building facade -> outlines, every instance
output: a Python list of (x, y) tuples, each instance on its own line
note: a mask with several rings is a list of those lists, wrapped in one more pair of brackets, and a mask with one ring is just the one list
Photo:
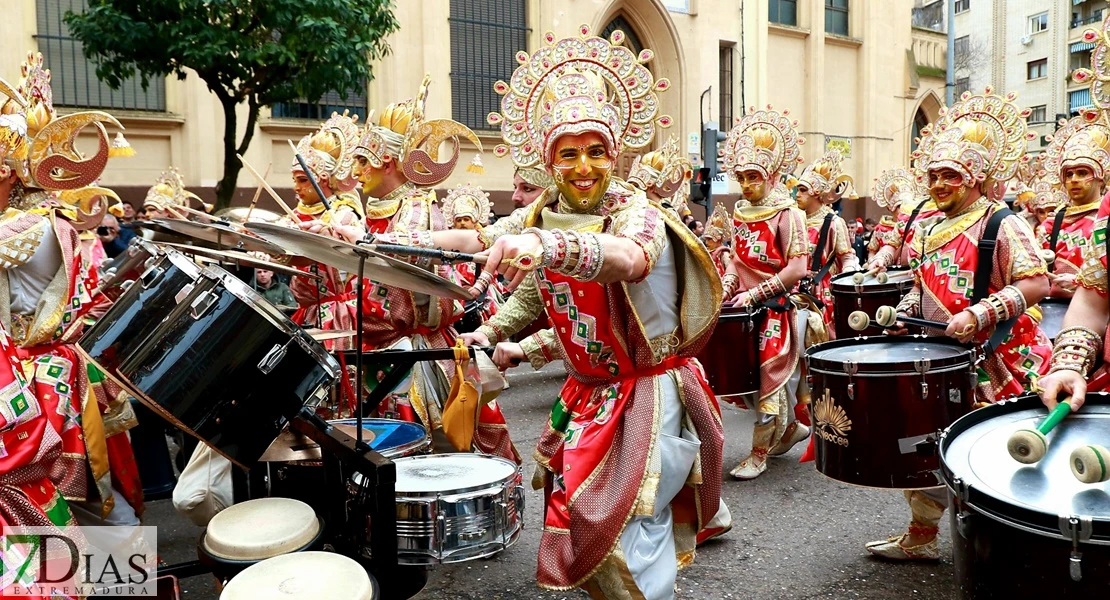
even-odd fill
[[(408, 0), (394, 4), (401, 30), (390, 39), (391, 54), (374, 67), (373, 81), (344, 100), (333, 94), (321, 102), (304, 102), (264, 108), (246, 159), (261, 170), (270, 165), (268, 183), (291, 199), (289, 168), (293, 156), (286, 142), (308, 133), (333, 110), (349, 109), (364, 119), (368, 110), (413, 96), (425, 71), (433, 76), (427, 111), (430, 117), (451, 117), (476, 129), (485, 147), (485, 174), (477, 175), (464, 169), (475, 151), (465, 146), (456, 173), (444, 187), (471, 181), (491, 191), (497, 213), (508, 211), (512, 165), (487, 151), (499, 140), (484, 118), (498, 103), (492, 84), (511, 75), (516, 50), (537, 48), (545, 31), (571, 36), (583, 22), (595, 32), (625, 31), (630, 46), (654, 49), (653, 74), (670, 79), (673, 88), (660, 96), (663, 110), (675, 120), (670, 130), (699, 165), (702, 125), (713, 120), (723, 130), (750, 105), (789, 108), (806, 139), (802, 156), (813, 161), (829, 146), (847, 152), (846, 169), (855, 179), (860, 197), (869, 195), (872, 180), (885, 168), (907, 164), (916, 130), (936, 116), (944, 97), (945, 34), (910, 22), (915, 0), (566, 0)], [(60, 20), (67, 10), (82, 10), (85, 0), (8, 0), (9, 34), (0, 38), (0, 76), (14, 80), (27, 49), (42, 51), (52, 70), (56, 104), (62, 112), (103, 107), (121, 120), (137, 157), (112, 161), (101, 182), (128, 199), (138, 199), (165, 166), (178, 166), (191, 190), (210, 200), (222, 168), (223, 116), (217, 100), (196, 76), (154, 82), (146, 91), (132, 81), (116, 92), (101, 84)], [(246, 203), (253, 194), (254, 182), (246, 171), (240, 174), (236, 203)], [(718, 200), (732, 203), (735, 189), (730, 182), (715, 186)], [(863, 215), (865, 203), (845, 207), (846, 216)]]

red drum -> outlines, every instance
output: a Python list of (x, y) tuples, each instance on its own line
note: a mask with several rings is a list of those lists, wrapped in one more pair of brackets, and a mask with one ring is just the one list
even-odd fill
[(875, 276), (866, 277), (863, 283), (856, 284), (853, 279), (854, 273), (845, 273), (838, 275), (831, 280), (831, 292), (833, 296), (836, 340), (862, 336), (882, 334), (883, 329), (873, 324), (863, 331), (853, 330), (848, 323), (849, 315), (856, 310), (864, 311), (872, 321), (879, 306), (896, 306), (913, 287), (912, 272), (905, 267), (893, 267), (887, 270), (888, 283), (879, 283)]
[(1049, 434), (1047, 454), (1036, 464), (1026, 465), (1013, 460), (1007, 452), (1007, 439), (1017, 429), (1036, 427), (1047, 413), (1038, 397), (1030, 394), (979, 409), (957, 420), (942, 434), (939, 442), (940, 474), (949, 491), (955, 577), (960, 597), (968, 600), (1030, 598), (1080, 599), (1105, 598), (1110, 588), (1110, 487), (1106, 484), (1083, 484), (1070, 471), (1071, 450), (1081, 445), (1110, 445), (1110, 393), (1088, 393), (1082, 410), (1067, 417)]
[(759, 351), (760, 339), (767, 311), (764, 306), (737, 308), (726, 304), (722, 308), (719, 320), (709, 340), (697, 357), (704, 369), (709, 386), (718, 397), (758, 393), (760, 388)]
[(938, 459), (934, 451), (929, 456), (917, 453), (917, 444), (935, 435), (971, 409), (974, 403), (973, 386), (975, 379), (973, 351), (949, 338), (917, 336), (888, 337), (884, 336), (836, 340), (811, 347), (805, 353), (810, 375), (817, 470), (828, 477), (846, 483), (869, 487), (901, 489), (937, 487)]

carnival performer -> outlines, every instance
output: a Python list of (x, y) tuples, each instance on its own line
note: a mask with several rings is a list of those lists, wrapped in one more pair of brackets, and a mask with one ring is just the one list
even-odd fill
[(177, 169), (171, 166), (160, 174), (152, 187), (148, 189), (142, 205), (148, 219), (161, 218), (176, 218), (183, 219), (189, 216), (183, 211), (178, 207), (190, 207), (194, 201), (207, 212), (212, 208), (203, 202), (199, 197), (186, 189), (183, 177)]
[(724, 277), (726, 266), (730, 260), (730, 249), (728, 245), (735, 235), (735, 231), (732, 220), (723, 205), (717, 205), (706, 221), (705, 230), (702, 239), (712, 257), (719, 276)]
[[(471, 184), (457, 186), (448, 192), (443, 202), (442, 209), (445, 221), (450, 224), (450, 229), (463, 230), (478, 230), (489, 225), (491, 212), (490, 207), (489, 194)], [(479, 322), (485, 322), (496, 313), (503, 300), (503, 295), (508, 293), (500, 281), (496, 281), (486, 290), (487, 297), (476, 299), (472, 302), (481, 302)], [(469, 287), (475, 285), (480, 268), (472, 263), (461, 263), (454, 267), (461, 284)], [(468, 315), (472, 309), (468, 303), (467, 311)]]
[[(810, 257), (810, 278), (820, 276), (809, 291), (824, 305), (821, 311), (827, 332), (832, 332), (834, 319), (831, 281), (834, 276), (843, 273), (858, 270), (859, 262), (850, 243), (845, 221), (831, 209), (831, 205), (840, 199), (851, 185), (852, 179), (842, 172), (842, 156), (838, 150), (830, 150), (816, 162), (806, 167), (796, 184), (797, 204), (805, 212)], [(818, 251), (817, 246), (824, 239), (824, 247)]]
[(544, 170), (536, 168), (523, 168), (517, 167), (514, 172), (512, 201), (515, 209), (522, 208), (531, 204), (545, 192), (554, 193), (556, 189), (552, 178)]
[(735, 478), (743, 480), (754, 479), (767, 470), (767, 453), (791, 447), (805, 438), (809, 430), (793, 424), (793, 407), (797, 402), (797, 390), (801, 377), (801, 351), (796, 334), (796, 310), (786, 296), (809, 271), (809, 256), (804, 212), (799, 209), (781, 180), (781, 176), (801, 161), (797, 123), (789, 119), (785, 110), (782, 114), (769, 108), (765, 110), (751, 109), (727, 135), (724, 152), (725, 166), (730, 176), (740, 184), (744, 202), (737, 204), (733, 216), (735, 231), (732, 259), (723, 278), (725, 297), (738, 306), (754, 306), (766, 303), (775, 303), (762, 326), (760, 353), (760, 391), (751, 406), (756, 412), (751, 453), (729, 472)]
[(894, 266), (908, 266), (913, 234), (917, 223), (942, 214), (918, 182), (913, 172), (903, 168), (892, 168), (883, 171), (874, 183), (873, 198), (879, 206), (891, 212), (894, 216), (884, 215), (873, 232), (868, 248), (867, 268), (881, 270)]
[(661, 149), (637, 156), (634, 160), (626, 179), (628, 183), (645, 192), (648, 199), (671, 211), (681, 219), (681, 209), (685, 209), (685, 193), (688, 189), (693, 174), (691, 161), (680, 152), (677, 137), (672, 135)]
[[(1049, 288), (1045, 266), (1028, 222), (1013, 213), (1000, 219), (992, 264), (980, 264), (978, 245), (996, 211), (1008, 209), (987, 193), (1012, 178), (1025, 152), (1027, 111), (1018, 111), (1013, 93), (1005, 98), (991, 94), (989, 87), (983, 95), (962, 94), (961, 100), (943, 112), (937, 122), (923, 129), (920, 147), (913, 155), (915, 169), (944, 217), (916, 225), (910, 256), (916, 284), (897, 306), (898, 313), (948, 323), (945, 334), (965, 343), (986, 344), (998, 327), (1012, 327), (980, 365), (975, 394), (978, 403), (989, 403), (1024, 392), (1037, 377), (1047, 372), (1051, 346), (1026, 309), (1044, 298)], [(946, 505), (946, 492), (942, 487), (904, 492), (913, 514), (907, 533), (867, 545), (868, 551), (879, 557), (898, 560), (938, 560), (937, 527)], [(974, 277), (980, 269), (989, 269), (988, 295), (975, 302)]]
[(1062, 187), (1068, 201), (1042, 223), (1045, 233), (1044, 248), (1054, 253), (1051, 259), (1048, 276), (1052, 284), (1049, 296), (1070, 298), (1076, 290), (1076, 279), (1092, 240), (1093, 228), (1101, 199), (1106, 190), (1105, 178), (1110, 166), (1110, 128), (1099, 110), (1089, 110), (1066, 121), (1061, 121), (1060, 126), (1051, 137), (1044, 162), (1047, 184), (1054, 187)]
[[(481, 145), (474, 133), (462, 124), (446, 119), (428, 120), (424, 111), (431, 77), (426, 75), (415, 98), (383, 109), (375, 123), (368, 123), (354, 152), (356, 174), (368, 196), (366, 223), (370, 233), (392, 235), (401, 243), (430, 239), (431, 233), (447, 229), (433, 187), (450, 177), (459, 157), (459, 137), (467, 139), (481, 151)], [(453, 346), (458, 336), (453, 325), (462, 315), (462, 307), (456, 300), (432, 297), (366, 280), (364, 284), (362, 329), (369, 347), (377, 349), (447, 348)], [(419, 362), (407, 379), (380, 404), (380, 415), (423, 424), (436, 439), (439, 448), (448, 449), (443, 431), (442, 411), (449, 392), (454, 362)], [(481, 408), (472, 444), (479, 451), (521, 462), (498, 404), (494, 400)], [(444, 141), (452, 141), (454, 149), (450, 157), (440, 163), (430, 158)], [(453, 267), (441, 265), (433, 268), (440, 276), (451, 279), (456, 277)], [(354, 279), (348, 285), (348, 293), (354, 293)], [(456, 451), (471, 450), (455, 447)]]
[[(103, 199), (107, 195), (81, 193), (102, 174), (108, 160), (109, 139), (103, 123), (123, 127), (106, 112), (84, 112), (58, 116), (53, 109), (49, 70), (44, 69), (42, 54), (28, 53), (17, 92), (24, 104), (12, 96), (0, 109), (9, 120), (26, 119), (26, 146), (41, 149), (20, 160), (9, 155), (5, 164), (10, 174), (0, 194), (0, 256), (0, 281), (7, 294), (0, 294), (0, 320), (11, 325), (10, 333), (39, 403), (61, 439), (61, 454), (50, 468), (50, 477), (81, 525), (138, 525), (142, 509), (142, 491), (127, 431), (137, 424), (127, 396), (76, 350), (84, 315), (92, 304), (86, 284), (89, 266), (82, 256), (79, 231), (97, 227), (107, 206), (87, 207), (66, 202), (76, 198)], [(98, 141), (96, 152), (84, 157), (63, 141), (74, 139), (84, 127), (91, 127)]]
[[(561, 40), (545, 33), (543, 46), (530, 57), (523, 52), (511, 85), (499, 81), (494, 90), (507, 96), (501, 104), (524, 109), (490, 114), (489, 123), (500, 127), (507, 144), (496, 149), (522, 167), (544, 166), (559, 189), (478, 232), (438, 232), (418, 244), (470, 252), (484, 250), (489, 262), (479, 281), (491, 282), (496, 268), (516, 287), (522, 280), (535, 282), (534, 315), (545, 309), (570, 373), (535, 453), (547, 499), (537, 578), (541, 587), (558, 591), (580, 586), (595, 598), (673, 599), (677, 569), (692, 561), (700, 520), (720, 509), (720, 479), (723, 438), (718, 408), (693, 357), (708, 338), (719, 310), (722, 292), (708, 253), (674, 215), (649, 202), (643, 193), (612, 177), (619, 152), (643, 148), (670, 119), (658, 113), (656, 93), (668, 88), (667, 80), (656, 81), (644, 64), (653, 56), (647, 49), (637, 54), (623, 46), (624, 33), (616, 30), (608, 40), (593, 36), (584, 24), (576, 36)], [(495, 362), (520, 354), (517, 344), (499, 344)]]

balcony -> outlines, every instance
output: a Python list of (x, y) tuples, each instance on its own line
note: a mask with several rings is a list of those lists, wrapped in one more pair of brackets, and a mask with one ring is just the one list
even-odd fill
[(1099, 9), (1090, 16), (1084, 19), (1073, 20), (1070, 25), (1070, 28), (1073, 29), (1096, 23), (1100, 22), (1103, 17), (1103, 13), (1102, 9)]
[(922, 76), (944, 78), (946, 71), (947, 38), (945, 34), (929, 29), (914, 27), (912, 31), (912, 51), (917, 75)]

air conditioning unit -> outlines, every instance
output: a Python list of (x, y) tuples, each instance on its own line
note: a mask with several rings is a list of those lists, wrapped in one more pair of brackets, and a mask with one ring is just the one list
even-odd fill
[(1021, 37), (1020, 41), (1022, 45), (1027, 45), (1031, 44), (1033, 38), (1029, 35), (1028, 35)]

